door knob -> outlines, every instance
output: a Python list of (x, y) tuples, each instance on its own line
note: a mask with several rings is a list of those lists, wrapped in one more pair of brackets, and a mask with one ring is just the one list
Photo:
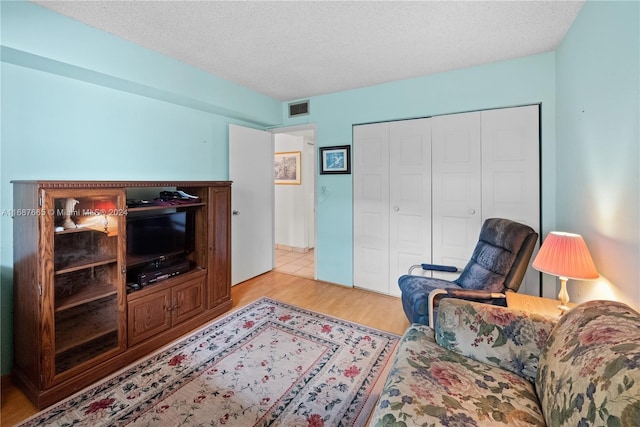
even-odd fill
[(393, 205), (393, 211), (397, 211), (395, 212), (399, 211), (399, 206), (395, 205), (394, 207)]
[(241, 213), (237, 210), (233, 210), (232, 213), (234, 215), (238, 215)]
[(469, 209), (469, 213), (470, 215), (474, 215), (476, 213), (475, 209)]

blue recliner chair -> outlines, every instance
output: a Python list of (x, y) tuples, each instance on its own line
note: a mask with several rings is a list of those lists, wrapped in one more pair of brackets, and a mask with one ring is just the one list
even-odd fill
[(412, 265), (408, 274), (400, 277), (398, 283), (402, 292), (401, 296), (404, 312), (411, 323), (418, 323), (433, 326), (434, 311), (440, 297), (454, 297), (501, 305), (506, 305), (506, 291), (517, 292), (525, 274), (539, 235), (530, 227), (507, 219), (491, 218), (485, 221), (481, 229), (479, 239), (471, 258), (458, 278), (452, 281), (410, 274), (416, 269), (457, 272), (457, 267), (428, 264)]

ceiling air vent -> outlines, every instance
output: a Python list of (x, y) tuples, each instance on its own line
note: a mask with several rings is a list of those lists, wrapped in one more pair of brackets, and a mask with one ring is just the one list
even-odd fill
[(294, 117), (304, 115), (308, 115), (309, 113), (309, 101), (307, 100), (305, 101), (297, 102), (289, 104), (289, 117)]

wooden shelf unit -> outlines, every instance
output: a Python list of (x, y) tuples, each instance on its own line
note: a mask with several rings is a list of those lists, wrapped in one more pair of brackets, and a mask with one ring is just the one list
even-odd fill
[[(230, 279), (231, 182), (225, 181), (14, 181), (14, 209), (24, 214), (14, 216), (14, 352), (13, 381), (40, 408), (48, 406), (93, 383), (211, 320), (231, 308)], [(191, 269), (187, 272), (147, 286), (138, 291), (127, 293), (126, 220), (129, 213), (137, 216), (184, 210), (193, 211), (195, 232), (194, 250), (186, 255)], [(198, 202), (172, 205), (157, 204), (128, 208), (126, 202), (129, 192), (142, 190), (150, 192), (169, 189), (181, 190), (199, 198)]]
[(55, 311), (58, 312), (67, 310), (74, 307), (92, 302), (102, 298), (117, 295), (118, 290), (111, 284), (103, 283), (99, 283), (77, 292), (70, 296), (66, 296), (57, 297)]
[(84, 345), (101, 337), (117, 331), (117, 315), (116, 298), (110, 297), (100, 299), (62, 311), (56, 312), (55, 323), (56, 327), (55, 338), (56, 343), (55, 348), (56, 355), (68, 352)]
[(205, 206), (204, 203), (199, 202), (197, 203), (184, 203), (173, 205), (167, 205), (155, 204), (137, 207), (128, 207), (127, 210), (129, 212), (138, 212), (153, 211), (161, 209), (174, 208), (187, 208), (192, 207)]

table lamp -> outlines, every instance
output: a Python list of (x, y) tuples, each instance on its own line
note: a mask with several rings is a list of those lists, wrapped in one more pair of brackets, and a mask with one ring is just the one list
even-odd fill
[(567, 279), (586, 280), (598, 279), (599, 275), (597, 271), (585, 242), (581, 235), (555, 231), (549, 233), (545, 239), (532, 265), (535, 269), (545, 273), (559, 277), (561, 282), (561, 289), (558, 295), (560, 303), (559, 308), (564, 311), (569, 310), (568, 304), (569, 300), (569, 296), (566, 287)]

